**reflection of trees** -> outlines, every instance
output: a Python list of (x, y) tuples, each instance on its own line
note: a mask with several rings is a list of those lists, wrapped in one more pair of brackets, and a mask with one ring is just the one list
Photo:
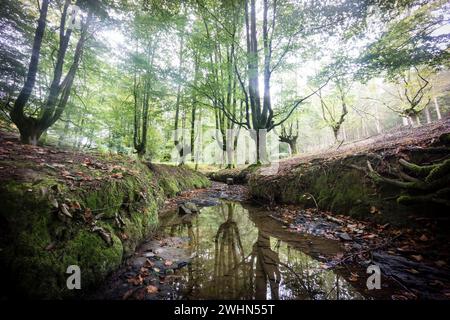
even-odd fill
[(346, 299), (358, 297), (346, 282), (344, 277), (335, 274), (331, 271), (322, 269), (320, 263), (297, 247), (296, 243), (287, 242), (281, 232), (273, 232), (271, 225), (262, 220), (252, 220), (255, 224), (251, 223), (242, 207), (238, 204), (227, 202), (223, 202), (221, 206), (214, 207), (188, 219), (178, 219), (178, 225), (169, 224), (166, 228), (166, 233), (172, 236), (190, 236), (189, 246), (191, 253), (195, 253), (196, 257), (182, 272), (184, 280), (178, 283), (184, 297), (199, 299), (209, 298), (230, 299), (265, 299), (269, 297), (273, 299)]
[(346, 299), (352, 298), (348, 288), (343, 288), (343, 279), (339, 275), (332, 272), (321, 269), (319, 263), (302, 254), (295, 250), (291, 250), (291, 246), (287, 245), (285, 259), (286, 263), (280, 262), (280, 265), (284, 267), (282, 274), (286, 286), (291, 287), (291, 298), (295, 297), (298, 299), (332, 299), (339, 300), (343, 298)]
[(220, 225), (215, 236), (214, 243), (214, 275), (212, 288), (214, 297), (227, 298), (241, 298), (248, 294), (250, 285), (249, 280), (249, 275), (251, 267), (246, 261), (237, 223), (233, 220), (233, 216), (236, 204), (232, 203), (226, 203), (226, 207), (222, 205), (221, 209), (226, 216), (226, 221)]
[(253, 266), (256, 259), (255, 280), (255, 299), (266, 299), (267, 282), (268, 280), (271, 292), (271, 298), (279, 300), (279, 285), (280, 281), (279, 260), (278, 253), (272, 250), (270, 246), (270, 237), (259, 230), (257, 240), (253, 247), (251, 263)]

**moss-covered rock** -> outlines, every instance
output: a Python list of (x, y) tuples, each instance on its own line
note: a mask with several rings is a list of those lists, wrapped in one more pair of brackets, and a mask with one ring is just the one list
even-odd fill
[[(19, 179), (1, 181), (0, 190), (0, 271), (5, 279), (0, 296), (11, 297), (25, 296), (35, 298), (61, 298), (78, 296), (99, 283), (111, 272), (120, 266), (124, 258), (132, 253), (139, 242), (156, 228), (158, 223), (158, 210), (167, 196), (172, 196), (186, 189), (205, 187), (209, 185), (208, 179), (201, 174), (183, 167), (173, 167), (161, 165), (148, 166), (134, 161), (126, 174), (114, 175), (87, 183), (70, 184), (45, 170), (34, 170), (32, 175), (23, 176)], [(81, 272), (81, 280), (82, 290), (68, 290), (66, 284), (67, 277), (66, 270), (69, 265), (79, 265)], [(25, 167), (31, 169), (31, 165)]]
[(257, 171), (262, 166), (259, 164), (253, 164), (243, 168), (232, 168), (219, 170), (211, 173), (209, 175), (210, 178), (215, 181), (226, 183), (228, 178), (232, 178), (234, 183), (239, 184), (245, 184), (248, 182), (250, 175)]
[[(185, 166), (150, 165), (150, 166), (155, 175), (157, 180), (160, 187), (165, 195), (170, 197), (179, 194), (181, 191), (196, 188), (201, 188), (205, 187), (210, 186), (210, 182), (207, 177), (200, 173), (189, 169)], [(187, 171), (190, 174), (186, 174)]]

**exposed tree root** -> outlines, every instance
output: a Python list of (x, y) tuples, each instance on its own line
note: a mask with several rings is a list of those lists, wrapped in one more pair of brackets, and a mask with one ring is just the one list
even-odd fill
[[(450, 158), (431, 165), (426, 165), (422, 166), (409, 162), (404, 159), (399, 159), (400, 168), (394, 172), (397, 178), (391, 178), (385, 177), (373, 169), (370, 161), (366, 161), (369, 171), (368, 175), (377, 183), (385, 183), (403, 189), (406, 193), (396, 198), (399, 204), (409, 205), (421, 203), (434, 203), (450, 207), (450, 179)], [(401, 168), (407, 169), (408, 173), (403, 172)]]

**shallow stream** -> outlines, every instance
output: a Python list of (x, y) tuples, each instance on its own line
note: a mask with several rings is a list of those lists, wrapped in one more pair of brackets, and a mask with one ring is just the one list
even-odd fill
[[(180, 216), (175, 212), (165, 214), (161, 219), (161, 233), (168, 239), (180, 239), (175, 250), (185, 251), (184, 255), (190, 263), (177, 270), (171, 281), (173, 291), (166, 297), (172, 299), (363, 299), (362, 295), (340, 275), (324, 268), (323, 263), (313, 258), (334, 255), (341, 251), (339, 242), (311, 236), (295, 234), (286, 230), (281, 224), (256, 207), (244, 206), (238, 202), (221, 200), (218, 205), (202, 208), (200, 213), (192, 216)], [(163, 245), (156, 253), (166, 258), (177, 256), (172, 244), (167, 250)], [(178, 256), (183, 261), (183, 253)]]

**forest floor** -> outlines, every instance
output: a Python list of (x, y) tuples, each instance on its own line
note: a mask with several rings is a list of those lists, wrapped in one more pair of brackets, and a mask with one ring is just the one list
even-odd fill
[(351, 155), (365, 153), (384, 153), (393, 152), (398, 153), (402, 151), (411, 148), (417, 149), (426, 147), (437, 141), (440, 135), (450, 132), (450, 116), (442, 120), (416, 127), (408, 126), (403, 126), (375, 136), (331, 147), (323, 151), (299, 155), (279, 162), (280, 165), (278, 174), (283, 174), (283, 172), (289, 171), (301, 164), (316, 161), (344, 158)]
[(85, 185), (95, 185), (100, 181), (106, 179), (120, 179), (126, 174), (136, 174), (138, 173), (130, 169), (123, 161), (133, 161), (130, 157), (98, 155), (94, 153), (84, 153), (62, 148), (53, 148), (21, 144), (16, 134), (0, 131), (0, 181), (7, 181), (11, 180), (20, 181), (33, 179), (37, 171), (47, 173), (64, 181), (69, 187)]

